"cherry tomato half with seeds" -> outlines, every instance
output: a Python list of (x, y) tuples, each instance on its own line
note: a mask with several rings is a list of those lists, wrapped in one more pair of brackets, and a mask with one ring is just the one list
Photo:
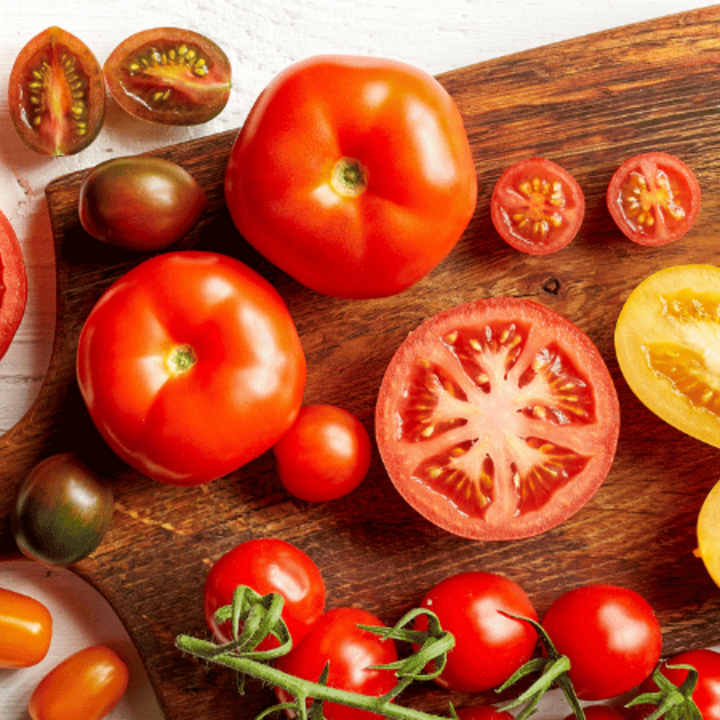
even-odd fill
[(32, 597), (4, 588), (0, 588), (0, 668), (18, 668), (36, 665), (46, 657), (52, 638), (53, 621), (50, 612), (44, 604)]
[(24, 46), (15, 60), (9, 79), (8, 104), (13, 124), (20, 138), (30, 149), (45, 155), (70, 155), (81, 151), (94, 141), (101, 129), (105, 114), (105, 83), (102, 69), (92, 52), (80, 39), (54, 25), (38, 35)]
[(297, 498), (314, 502), (330, 501), (348, 494), (360, 484), (368, 472), (371, 454), (371, 445), (367, 431), (363, 425), (353, 414), (342, 408), (329, 405), (309, 405), (301, 408), (297, 418), (289, 430), (273, 448), (281, 481), (286, 489)]
[(660, 625), (650, 604), (638, 593), (626, 588), (604, 584), (594, 584), (575, 588), (565, 593), (555, 600), (545, 614), (542, 624), (559, 653), (568, 657), (571, 665), (568, 673), (579, 698), (583, 700), (602, 700), (616, 697), (640, 685), (654, 670), (659, 660), (662, 647), (662, 635)]
[(123, 696), (127, 687), (129, 676), (128, 668), (122, 659), (110, 648), (100, 645), (83, 649), (68, 657), (48, 673), (41, 681), (32, 694), (29, 703), (29, 713), (33, 720), (101, 720), (116, 706)]
[(627, 160), (616, 170), (608, 186), (606, 199), (608, 209), (616, 224), (626, 237), (639, 245), (663, 245), (679, 239), (689, 231), (698, 216), (701, 200), (701, 191), (697, 179), (691, 169), (677, 157), (667, 153), (652, 152), (635, 156)]
[(14, 229), (6, 216), (0, 210), (0, 359), (5, 355), (13, 340), (24, 316), (27, 302), (27, 274), (21, 247)]
[[(232, 603), (235, 590), (240, 585), (248, 586), (260, 594), (279, 593), (285, 600), (282, 615), (295, 646), (307, 634), (314, 623), (323, 614), (325, 603), (325, 588), (323, 579), (317, 565), (306, 553), (286, 541), (276, 538), (258, 538), (241, 543), (216, 561), (207, 576), (203, 591), (204, 613), (209, 628), (220, 643), (227, 643), (233, 640), (231, 622), (218, 623), (215, 618), (217, 610)], [(278, 645), (277, 640), (266, 638), (257, 649), (264, 650)]]
[(404, 499), (429, 521), (452, 533), (472, 539), (505, 540), (532, 536), (554, 527), (570, 518), (591, 498), (607, 476), (613, 462), (619, 433), (619, 404), (613, 380), (600, 353), (588, 336), (571, 322), (536, 302), (515, 298), (492, 298), (472, 302), (438, 313), (409, 334), (390, 361), (379, 391), (376, 414), (376, 432), (379, 451), (391, 480)]
[[(537, 614), (532, 603), (522, 588), (514, 581), (496, 573), (473, 571), (453, 575), (443, 580), (430, 590), (422, 601), (420, 607), (428, 609), (436, 614), (443, 629), (452, 633), (456, 644), (448, 653), (446, 666), (435, 682), (451, 690), (466, 692), (482, 692), (499, 686), (531, 658), (537, 643), (537, 633), (531, 624), (508, 616), (503, 613), (522, 616), (537, 621)], [(420, 615), (414, 629), (424, 631), (427, 627), (427, 616)]]
[(198, 32), (169, 26), (142, 31), (127, 38), (114, 49), (104, 64), (104, 70), (110, 92), (115, 101), (128, 113), (143, 120), (161, 124), (187, 126), (205, 123), (217, 116), (225, 107), (230, 96), (232, 70), (228, 57), (216, 43)]
[(584, 218), (585, 206), (584, 193), (572, 175), (559, 165), (544, 158), (530, 158), (516, 163), (503, 172), (494, 189), (491, 199), (491, 219), (497, 231), (505, 242), (517, 250), (534, 255), (541, 255), (555, 252), (566, 246), (575, 238)]

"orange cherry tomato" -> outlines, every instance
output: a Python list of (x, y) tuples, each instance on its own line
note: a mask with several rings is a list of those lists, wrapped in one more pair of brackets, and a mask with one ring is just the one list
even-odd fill
[(59, 664), (43, 678), (32, 694), (29, 705), (29, 712), (32, 720), (102, 720), (120, 700), (126, 689), (129, 676), (127, 665), (110, 649), (102, 645), (85, 648), (72, 655)]
[(16, 668), (33, 666), (42, 661), (47, 654), (52, 636), (52, 616), (45, 605), (32, 597), (6, 589), (0, 588), (0, 668)]

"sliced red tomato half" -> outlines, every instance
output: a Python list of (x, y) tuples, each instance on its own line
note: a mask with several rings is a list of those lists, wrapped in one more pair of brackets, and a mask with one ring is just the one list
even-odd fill
[(553, 528), (571, 517), (593, 496), (608, 474), (615, 454), (619, 429), (619, 404), (612, 378), (598, 349), (583, 331), (557, 313), (533, 301), (510, 298), (495, 298), (471, 302), (445, 311), (427, 320), (408, 336), (393, 356), (381, 385), (376, 413), (376, 428), (379, 451), (392, 482), (406, 501), (428, 520), (450, 532), (470, 539), (505, 540), (532, 536)]
[(27, 281), (26, 270), (22, 253), (15, 231), (6, 216), (0, 210), (0, 359), (4, 356), (15, 336), (25, 312), (27, 297)]

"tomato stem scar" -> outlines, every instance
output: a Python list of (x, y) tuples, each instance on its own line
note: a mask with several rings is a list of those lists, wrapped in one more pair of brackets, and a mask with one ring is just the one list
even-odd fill
[(167, 361), (168, 368), (173, 375), (177, 375), (182, 374), (190, 370), (197, 363), (197, 356), (193, 348), (190, 345), (185, 344), (174, 347), (168, 356)]
[(333, 167), (331, 182), (333, 187), (340, 195), (348, 197), (356, 197), (362, 194), (366, 189), (368, 185), (368, 173), (366, 168), (359, 160), (351, 158), (343, 157)]

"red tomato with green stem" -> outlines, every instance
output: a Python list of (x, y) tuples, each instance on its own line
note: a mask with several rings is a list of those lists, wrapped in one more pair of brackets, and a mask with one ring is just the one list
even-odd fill
[[(470, 571), (448, 577), (431, 589), (419, 606), (435, 613), (443, 630), (453, 633), (456, 645), (448, 652), (446, 666), (435, 682), (451, 690), (466, 692), (482, 692), (500, 686), (532, 656), (537, 643), (537, 633), (530, 623), (510, 617), (506, 613), (538, 620), (535, 608), (523, 589), (516, 582), (499, 574), (479, 571)], [(427, 627), (427, 616), (420, 615), (414, 629), (424, 631)]]
[(471, 150), (461, 116), (451, 96), (435, 78), (420, 70), (393, 60), (344, 56), (316, 56), (293, 65), (276, 77), (258, 97), (231, 151), (225, 181), (225, 195), (231, 215), (242, 236), (279, 268), (315, 291), (346, 298), (369, 298), (396, 294), (420, 280), (443, 260), (461, 237), (473, 214), (477, 198), (477, 182)]
[(0, 210), (0, 359), (5, 355), (16, 334), (24, 315), (27, 302), (27, 274), (21, 247), (14, 229), (6, 216)]
[[(218, 624), (214, 615), (220, 607), (232, 605), (235, 589), (240, 585), (246, 585), (262, 596), (274, 592), (283, 596), (284, 600), (282, 615), (295, 646), (300, 642), (324, 611), (325, 601), (325, 585), (319, 569), (312, 559), (300, 549), (285, 541), (277, 538), (260, 538), (243, 542), (218, 559), (213, 565), (206, 579), (203, 592), (204, 611), (207, 623), (217, 640), (223, 644), (233, 641), (231, 622)], [(267, 638), (257, 649), (264, 650), (279, 645), (275, 639)]]
[(77, 359), (78, 383), (91, 417), (103, 437), (118, 456), (144, 474), (159, 481), (181, 485), (200, 484), (228, 474), (271, 448), (292, 425), (301, 405), (306, 373), (305, 356), (292, 318), (280, 295), (266, 280), (238, 260), (217, 253), (194, 251), (164, 253), (144, 261), (113, 283), (90, 312), (80, 335)]
[(47, 607), (35, 598), (4, 588), (0, 588), (0, 668), (15, 668), (35, 666), (46, 657), (52, 639), (53, 619)]
[(285, 488), (294, 496), (307, 501), (320, 502), (336, 499), (354, 490), (366, 476), (370, 465), (371, 447), (369, 436), (364, 426), (353, 414), (342, 408), (329, 405), (309, 405), (301, 408), (293, 425), (273, 448), (280, 478)]

